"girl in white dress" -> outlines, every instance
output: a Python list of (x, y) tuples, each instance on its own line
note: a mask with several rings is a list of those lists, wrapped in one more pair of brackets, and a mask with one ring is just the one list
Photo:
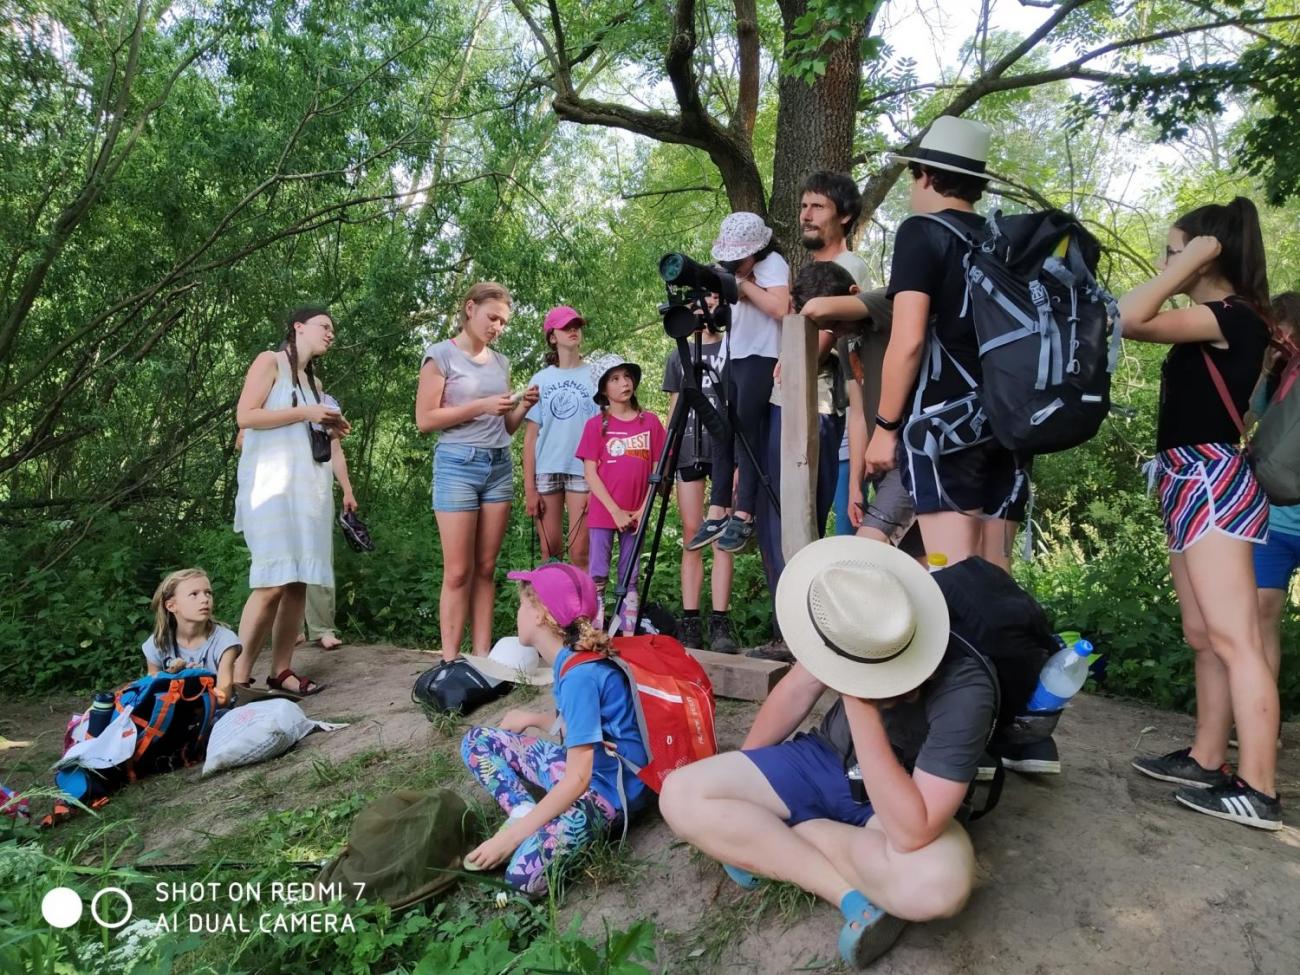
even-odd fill
[(241, 616), (239, 635), (244, 652), (237, 661), (235, 679), (240, 686), (252, 686), (251, 670), (271, 628), (273, 662), (267, 685), (295, 698), (319, 692), (324, 686), (294, 673), (291, 667), (294, 647), (304, 620), (306, 584), (333, 586), (332, 535), (333, 508), (331, 456), (336, 440), (350, 428), (338, 408), (325, 405), (312, 361), (327, 351), (334, 340), (334, 324), (325, 308), (305, 307), (292, 311), (280, 350), (260, 353), (249, 368), (237, 408), (237, 424), (246, 431), (238, 472), (235, 530), (243, 533), (251, 554), (250, 593)]

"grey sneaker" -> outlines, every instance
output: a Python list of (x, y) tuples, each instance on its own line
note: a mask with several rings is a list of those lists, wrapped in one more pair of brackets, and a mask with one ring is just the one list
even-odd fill
[(678, 620), (677, 629), (677, 636), (680, 643), (685, 647), (693, 649), (703, 649), (701, 620), (699, 616), (683, 617)]
[(743, 552), (750, 547), (754, 539), (755, 529), (753, 519), (746, 520), (733, 516), (728, 521), (725, 528), (716, 540), (717, 550), (734, 554)]
[(693, 551), (705, 548), (716, 540), (723, 534), (731, 519), (727, 516), (719, 519), (705, 519), (695, 534), (686, 542), (684, 547), (688, 551)]
[(715, 615), (710, 618), (709, 635), (709, 649), (715, 652), (733, 654), (737, 653), (739, 648), (729, 616), (719, 616)]
[(1226, 765), (1217, 770), (1206, 769), (1190, 757), (1190, 748), (1185, 748), (1160, 756), (1143, 757), (1133, 760), (1131, 764), (1136, 770), (1154, 779), (1175, 783), (1192, 788), (1209, 789), (1229, 784), (1231, 780)]

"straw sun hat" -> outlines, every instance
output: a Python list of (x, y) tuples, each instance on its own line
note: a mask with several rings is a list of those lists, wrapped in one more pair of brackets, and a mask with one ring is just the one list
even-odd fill
[(886, 543), (850, 536), (822, 539), (802, 548), (783, 570), (776, 592), (775, 605), (781, 631), (790, 650), (812, 675), (831, 689), (859, 698), (882, 699), (907, 694), (929, 678), (945, 655), (949, 636), (949, 613), (944, 597), (929, 573), (910, 557)]

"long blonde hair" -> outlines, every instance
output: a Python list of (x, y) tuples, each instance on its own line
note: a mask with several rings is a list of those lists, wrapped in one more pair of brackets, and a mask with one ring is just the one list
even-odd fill
[(530, 603), (542, 611), (544, 624), (554, 632), (566, 645), (571, 647), (577, 652), (596, 652), (608, 657), (616, 655), (609, 635), (601, 629), (595, 627), (593, 621), (586, 617), (579, 617), (566, 627), (561, 625), (553, 618), (540, 599), (531, 583), (519, 582), (521, 598), (527, 598)]
[(495, 282), (488, 281), (477, 283), (471, 286), (459, 303), (456, 320), (453, 330), (453, 335), (459, 334), (467, 324), (469, 317), (467, 306), (470, 302), (478, 304), (491, 300), (503, 301), (508, 305), (512, 305), (512, 297), (509, 291), (502, 285)]
[[(182, 582), (195, 578), (209, 578), (204, 569), (196, 567), (174, 571), (164, 578), (155, 591), (150, 603), (155, 615), (155, 624), (153, 634), (154, 643), (160, 653), (165, 655), (177, 650), (176, 633), (177, 625), (175, 615), (166, 608), (166, 604), (175, 594), (178, 587)], [(204, 636), (210, 636), (218, 624), (210, 616)]]

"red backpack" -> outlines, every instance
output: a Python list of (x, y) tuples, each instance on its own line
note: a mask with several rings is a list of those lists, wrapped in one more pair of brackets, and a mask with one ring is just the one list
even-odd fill
[(622, 671), (635, 692), (632, 696), (638, 727), (649, 758), (642, 768), (616, 752), (610, 742), (605, 747), (654, 792), (659, 793), (668, 774), (675, 769), (717, 753), (714, 722), (715, 704), (711, 683), (705, 671), (677, 640), (660, 635), (613, 638), (616, 655), (608, 657), (594, 652), (574, 653), (565, 663), (560, 673), (561, 678), (575, 666), (604, 660)]

